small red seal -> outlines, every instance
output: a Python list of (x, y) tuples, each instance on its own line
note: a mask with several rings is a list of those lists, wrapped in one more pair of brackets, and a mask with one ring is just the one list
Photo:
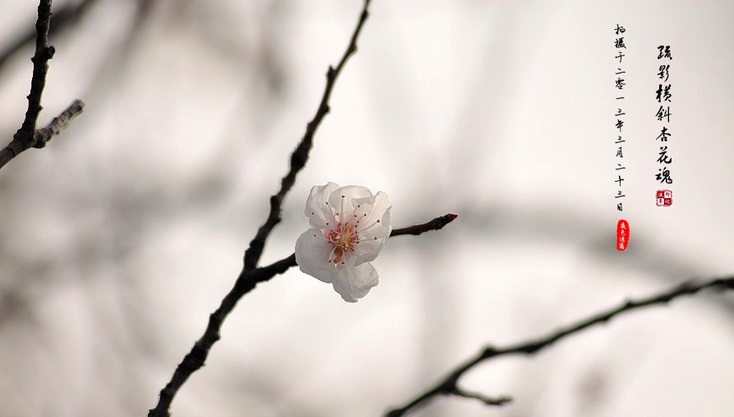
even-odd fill
[(672, 190), (656, 190), (656, 205), (659, 207), (667, 207), (671, 206), (673, 201), (672, 198)]
[(625, 219), (620, 219), (617, 224), (616, 235), (616, 247), (618, 251), (625, 251), (628, 245), (630, 233), (629, 223)]

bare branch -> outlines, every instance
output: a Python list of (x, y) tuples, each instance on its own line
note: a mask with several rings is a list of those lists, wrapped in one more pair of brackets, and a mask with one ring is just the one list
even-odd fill
[(710, 288), (729, 289), (734, 288), (734, 277), (726, 277), (698, 283), (691, 281), (680, 284), (671, 289), (655, 295), (637, 300), (629, 300), (617, 307), (599, 313), (558, 330), (538, 339), (522, 342), (502, 348), (496, 348), (490, 345), (485, 347), (474, 357), (460, 365), (451, 372), (438, 384), (401, 407), (387, 412), (386, 417), (401, 417), (426, 405), (435, 397), (441, 395), (455, 395), (479, 399), (486, 404), (495, 405), (502, 405), (508, 402), (509, 398), (492, 399), (479, 395), (465, 392), (458, 385), (458, 381), (463, 374), (481, 362), (497, 357), (518, 354), (531, 355), (543, 349), (568, 336), (575, 334), (595, 325), (606, 322), (619, 314), (658, 304), (666, 304), (678, 297), (695, 294), (702, 290)]
[(512, 401), (510, 397), (505, 396), (497, 397), (488, 397), (480, 393), (471, 392), (463, 390), (464, 389), (457, 388), (456, 392), (453, 392), (452, 394), (466, 398), (474, 399), (478, 400), (482, 402), (486, 405), (493, 406), (502, 406)]
[(70, 122), (74, 117), (82, 112), (84, 104), (81, 100), (75, 100), (64, 112), (54, 119), (44, 128), (38, 129), (34, 132), (34, 140), (32, 146), (36, 148), (43, 148), (48, 141), (55, 135), (59, 134), (63, 129), (67, 127)]
[[(148, 417), (170, 416), (168, 409), (175, 394), (191, 374), (203, 366), (211, 348), (220, 338), (219, 332), (224, 321), (241, 297), (255, 288), (259, 284), (287, 271), (291, 267), (297, 266), (294, 254), (266, 266), (249, 269), (243, 268), (234, 286), (222, 301), (219, 308), (211, 315), (203, 336), (197, 341), (192, 349), (178, 366), (171, 380), (161, 392), (159, 403), (155, 409), (150, 410)], [(394, 230), (390, 237), (407, 234), (419, 235), (414, 232), (420, 228), (424, 231), (438, 230), (457, 217), (454, 215), (445, 215), (423, 224)], [(477, 395), (463, 392), (457, 395), (477, 397)], [(495, 401), (506, 401), (502, 398), (496, 400), (486, 399), (490, 402)], [(436, 223), (436, 219), (443, 219), (451, 216), (449, 220), (442, 220)]]
[(253, 289), (256, 285), (286, 271), (289, 267), (295, 265), (295, 256), (293, 255), (268, 267), (257, 268), (266, 241), (274, 227), (281, 221), (281, 213), (283, 200), (294, 184), (297, 174), (306, 164), (312, 144), (314, 134), (329, 110), (329, 100), (337, 78), (347, 61), (356, 51), (358, 37), (367, 18), (370, 0), (365, 0), (360, 16), (349, 43), (336, 68), (330, 66), (327, 72), (327, 80), (324, 92), (315, 116), (308, 124), (304, 136), (291, 156), (289, 173), (282, 179), (280, 190), (270, 198), (270, 211), (265, 223), (261, 226), (245, 252), (243, 268), (230, 292), (225, 296), (217, 310), (211, 314), (206, 330), (176, 369), (169, 383), (161, 390), (159, 400), (155, 408), (149, 411), (148, 417), (170, 417), (170, 404), (180, 388), (192, 374), (203, 366), (211, 348), (220, 338), (219, 332), (224, 321), (242, 296)]
[[(439, 230), (452, 221), (458, 216), (454, 214), (448, 214), (446, 215), (437, 217), (430, 221), (422, 224), (395, 229), (391, 231), (390, 238), (403, 235), (419, 235), (425, 232), (433, 230)], [(283, 273), (291, 267), (297, 266), (295, 258), (295, 252), (288, 257), (267, 266), (258, 268), (258, 270), (262, 270), (263, 273), (259, 275), (260, 281), (255, 282), (255, 285), (260, 282), (268, 280), (274, 276)]]
[(83, 103), (77, 100), (63, 113), (48, 126), (46, 130), (36, 131), (36, 125), (39, 114), (42, 108), (41, 103), (41, 97), (45, 85), (48, 68), (48, 61), (53, 57), (55, 50), (48, 42), (51, 12), (51, 0), (41, 0), (38, 9), (38, 19), (36, 23), (36, 46), (35, 53), (32, 59), (33, 65), (33, 72), (30, 92), (28, 96), (28, 106), (23, 123), (15, 134), (10, 144), (0, 151), (0, 168), (19, 154), (31, 147), (42, 148), (51, 137), (65, 127), (69, 120), (82, 111)]
[(304, 167), (309, 155), (315, 133), (324, 118), (329, 111), (329, 100), (337, 78), (348, 60), (357, 51), (357, 40), (364, 24), (369, 15), (368, 8), (371, 0), (365, 0), (361, 14), (348, 46), (336, 68), (330, 66), (326, 74), (327, 80), (324, 92), (315, 116), (307, 125), (306, 131), (301, 141), (291, 156), (289, 173), (282, 179), (280, 191), (270, 198), (270, 211), (266, 222), (261, 226), (244, 254), (244, 269), (251, 269), (256, 267), (260, 258), (267, 238), (273, 229), (281, 220), (281, 209), (284, 198), (295, 182), (296, 175)]

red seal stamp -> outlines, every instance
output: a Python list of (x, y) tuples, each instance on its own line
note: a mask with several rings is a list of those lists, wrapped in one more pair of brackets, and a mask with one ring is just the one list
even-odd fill
[(628, 245), (630, 235), (630, 231), (629, 224), (626, 220), (620, 219), (617, 224), (616, 235), (616, 247), (618, 251), (625, 251)]
[(656, 205), (659, 207), (667, 207), (671, 206), (673, 202), (672, 195), (672, 190), (656, 190)]

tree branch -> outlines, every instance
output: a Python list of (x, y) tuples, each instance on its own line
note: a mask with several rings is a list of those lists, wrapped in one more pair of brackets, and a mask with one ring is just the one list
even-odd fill
[(435, 230), (439, 230), (458, 217), (457, 214), (449, 213), (422, 224), (392, 230), (390, 237), (393, 237), (403, 235), (419, 235), (428, 231)]
[(286, 194), (294, 186), (296, 175), (304, 167), (309, 155), (315, 132), (330, 109), (329, 100), (337, 78), (348, 60), (357, 51), (357, 40), (364, 24), (369, 15), (368, 8), (371, 0), (365, 0), (361, 14), (346, 50), (336, 68), (329, 66), (326, 76), (327, 82), (317, 111), (314, 117), (307, 125), (306, 131), (301, 141), (291, 156), (290, 163), (290, 172), (282, 179), (280, 191), (270, 198), (270, 210), (267, 220), (259, 229), (256, 235), (252, 240), (244, 255), (244, 269), (252, 269), (256, 267), (263, 251), (265, 242), (272, 230), (281, 220), (281, 212), (282, 204)]
[[(391, 238), (403, 235), (419, 235), (426, 232), (434, 230), (439, 230), (458, 217), (454, 214), (448, 214), (446, 215), (437, 217), (430, 221), (422, 224), (395, 229), (393, 229), (389, 237)], [(262, 274), (262, 281), (258, 281), (257, 283), (268, 280), (274, 276), (283, 273), (291, 267), (297, 266), (295, 258), (295, 252), (288, 257), (280, 260), (264, 267), (257, 268), (267, 272)]]
[[(220, 338), (219, 332), (224, 321), (241, 297), (255, 288), (259, 283), (267, 281), (297, 265), (294, 254), (266, 266), (253, 269), (243, 268), (234, 286), (222, 301), (219, 308), (211, 315), (205, 332), (178, 366), (171, 380), (160, 393), (160, 398), (156, 408), (149, 411), (148, 417), (168, 417), (170, 405), (174, 396), (191, 374), (203, 366), (211, 348)], [(450, 213), (423, 224), (394, 230), (390, 237), (408, 234), (417, 235), (430, 230), (438, 230), (457, 217)], [(479, 394), (474, 394), (462, 392), (462, 396), (470, 396), (474, 398), (479, 398)], [(488, 401), (503, 401), (503, 399), (494, 400), (484, 398)]]
[(260, 282), (266, 281), (278, 274), (282, 273), (295, 264), (295, 255), (265, 267), (257, 268), (266, 241), (274, 227), (281, 221), (281, 213), (283, 200), (294, 184), (297, 174), (306, 164), (313, 141), (313, 137), (321, 122), (329, 111), (329, 100), (336, 81), (347, 61), (357, 51), (357, 40), (368, 15), (369, 0), (365, 0), (360, 16), (349, 43), (336, 68), (330, 66), (326, 74), (327, 80), (323, 95), (314, 118), (308, 123), (305, 134), (297, 147), (291, 155), (289, 171), (282, 180), (280, 190), (270, 198), (270, 211), (264, 224), (259, 228), (244, 255), (244, 265), (232, 289), (223, 299), (218, 309), (211, 315), (205, 332), (178, 366), (168, 384), (161, 390), (159, 400), (155, 408), (149, 411), (148, 417), (170, 417), (170, 404), (180, 388), (192, 374), (203, 366), (211, 348), (220, 338), (219, 332), (224, 321), (242, 296), (253, 289)]
[(45, 128), (37, 129), (34, 133), (34, 140), (32, 146), (36, 148), (43, 148), (48, 141), (55, 135), (59, 134), (63, 129), (67, 127), (70, 122), (74, 117), (82, 112), (84, 105), (82, 101), (77, 99), (62, 113), (51, 121)]
[[(243, 269), (233, 288), (225, 297), (217, 310), (211, 315), (203, 336), (194, 346), (177, 368), (172, 379), (161, 392), (158, 405), (155, 410), (150, 410), (149, 417), (158, 416), (169, 416), (168, 409), (175, 394), (191, 374), (203, 366), (211, 348), (220, 338), (219, 332), (224, 321), (241, 297), (255, 288), (257, 284), (267, 281), (293, 267), (297, 266), (294, 253), (289, 256), (264, 267), (259, 267), (252, 270)], [(449, 213), (435, 218), (425, 223), (391, 230), (390, 238), (405, 235), (419, 235), (428, 231), (439, 230), (457, 218), (456, 214)], [(477, 399), (491, 405), (501, 405), (511, 400), (505, 397), (495, 399), (457, 389), (452, 394)], [(167, 401), (164, 410), (161, 405), (165, 397)]]
[(10, 144), (0, 151), (0, 168), (19, 154), (31, 147), (42, 148), (51, 137), (65, 127), (69, 120), (82, 111), (83, 103), (77, 99), (71, 106), (50, 124), (47, 128), (36, 131), (36, 125), (38, 116), (42, 108), (41, 103), (41, 97), (45, 85), (48, 68), (48, 61), (53, 57), (55, 50), (48, 42), (51, 13), (51, 0), (41, 0), (38, 7), (38, 19), (36, 23), (36, 50), (32, 59), (33, 65), (33, 72), (30, 92), (28, 96), (28, 106), (23, 123), (15, 134)]
[(458, 381), (463, 374), (481, 362), (497, 357), (517, 354), (532, 355), (562, 339), (598, 324), (605, 323), (617, 315), (649, 306), (668, 303), (674, 299), (682, 296), (695, 294), (702, 290), (710, 288), (729, 289), (734, 289), (734, 277), (726, 277), (697, 283), (692, 281), (685, 282), (659, 294), (637, 300), (629, 300), (617, 307), (604, 311), (560, 329), (545, 336), (537, 339), (518, 343), (502, 348), (496, 348), (490, 345), (485, 347), (475, 356), (457, 367), (435, 386), (399, 408), (387, 412), (386, 417), (401, 417), (426, 405), (435, 397), (441, 395), (455, 395), (479, 399), (488, 405), (503, 405), (511, 400), (507, 397), (493, 399), (464, 391), (458, 386)]

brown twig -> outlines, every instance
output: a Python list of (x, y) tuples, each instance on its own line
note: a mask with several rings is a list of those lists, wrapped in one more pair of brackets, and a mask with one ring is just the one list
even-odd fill
[(51, 12), (51, 0), (41, 0), (38, 7), (38, 18), (36, 24), (36, 47), (34, 56), (32, 57), (33, 69), (30, 92), (28, 96), (28, 106), (23, 123), (15, 134), (10, 144), (0, 151), (0, 168), (19, 154), (32, 147), (42, 148), (51, 137), (65, 127), (69, 120), (82, 111), (83, 103), (78, 99), (46, 128), (39, 131), (36, 130), (37, 119), (42, 108), (41, 103), (41, 97), (45, 85), (48, 68), (48, 61), (53, 57), (55, 50), (48, 42)]
[(422, 224), (392, 230), (390, 237), (393, 237), (403, 235), (419, 235), (428, 231), (435, 230), (439, 230), (457, 218), (457, 214), (449, 213)]
[(84, 104), (81, 100), (75, 100), (68, 108), (57, 117), (52, 120), (45, 128), (37, 129), (34, 133), (33, 147), (38, 148), (43, 148), (48, 141), (55, 135), (59, 134), (70, 122), (73, 118), (82, 112)]
[(725, 289), (734, 287), (734, 277), (726, 277), (698, 283), (690, 281), (678, 285), (667, 291), (637, 300), (629, 300), (617, 307), (604, 311), (560, 329), (545, 336), (537, 339), (518, 343), (502, 348), (496, 348), (492, 346), (486, 346), (479, 353), (456, 368), (435, 386), (399, 408), (387, 412), (386, 417), (401, 417), (426, 405), (434, 398), (440, 395), (453, 395), (479, 399), (490, 405), (503, 405), (510, 401), (510, 397), (502, 397), (494, 399), (466, 392), (458, 386), (458, 381), (463, 374), (480, 363), (496, 357), (519, 354), (532, 355), (562, 339), (598, 324), (607, 322), (617, 315), (652, 305), (668, 303), (674, 299), (686, 295), (691, 295), (708, 288), (718, 288)]

